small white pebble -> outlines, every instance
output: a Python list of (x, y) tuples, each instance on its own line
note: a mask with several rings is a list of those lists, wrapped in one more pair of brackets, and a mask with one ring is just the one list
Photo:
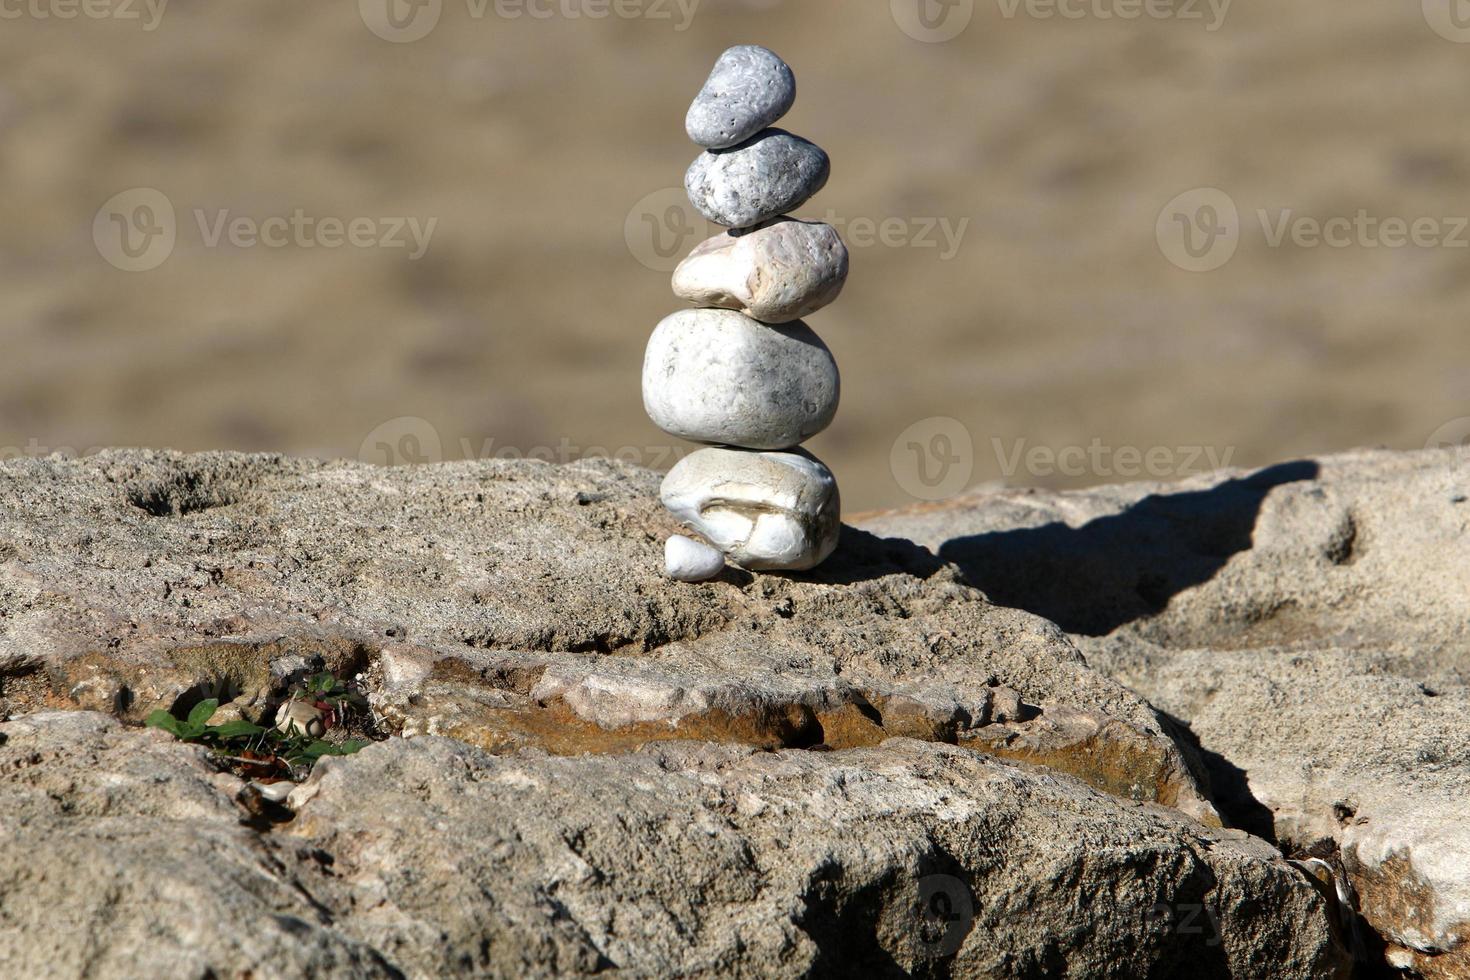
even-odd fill
[(264, 798), (272, 802), (283, 803), (296, 785), (289, 781), (281, 781), (267, 784), (256, 781), (252, 781), (250, 785)]
[(279, 731), (288, 734), (302, 734), (314, 738), (319, 738), (325, 733), (325, 720), (324, 713), (314, 705), (302, 700), (291, 699), (281, 704), (276, 716), (276, 726)]
[(666, 575), (673, 580), (692, 583), (708, 580), (718, 575), (724, 567), (725, 559), (722, 553), (711, 546), (684, 536), (676, 535), (668, 539), (665, 546)]

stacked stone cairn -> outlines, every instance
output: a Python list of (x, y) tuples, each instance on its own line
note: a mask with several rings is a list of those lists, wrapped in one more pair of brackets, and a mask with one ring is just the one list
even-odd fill
[(833, 227), (788, 216), (824, 187), (831, 169), (827, 153), (804, 139), (771, 126), (793, 106), (796, 90), (793, 72), (777, 55), (760, 46), (737, 46), (723, 53), (689, 111), (685, 126), (692, 141), (707, 149), (690, 166), (684, 183), (693, 206), (709, 220), (730, 230), (698, 245), (673, 273), (673, 292), (698, 307), (673, 314), (658, 324), (647, 347), (642, 378), (644, 405), (651, 419), (668, 434), (708, 445), (674, 465), (661, 487), (661, 501), (682, 523), (710, 544), (675, 535), (666, 544), (666, 572), (675, 579), (698, 582), (719, 574), (726, 560), (747, 570), (794, 571), (814, 568), (835, 550), (840, 531), (840, 501), (836, 483), (829, 469), (799, 445), (831, 424), (839, 402), (839, 373), (831, 352), (801, 319), (830, 304), (840, 293), (848, 272), (848, 251)]

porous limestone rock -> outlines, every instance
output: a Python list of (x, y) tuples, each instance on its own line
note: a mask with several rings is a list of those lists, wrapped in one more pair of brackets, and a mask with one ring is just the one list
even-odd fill
[[(659, 474), (602, 459), (561, 466), (509, 459), (389, 469), (258, 455), (108, 451), (88, 458), (0, 461), (0, 540), (11, 556), (0, 568), (0, 694), (15, 713), (57, 707), (102, 710), (139, 722), (152, 710), (211, 696), (253, 721), (275, 707), (296, 680), (320, 668), (360, 678), (386, 732), (451, 735), (496, 751), (532, 747), (558, 753), (619, 752), (655, 738), (739, 742), (764, 748), (873, 745), (895, 734), (956, 743), (995, 722), (989, 708), (1017, 696), (1028, 706), (1022, 724), (1053, 756), (1047, 764), (1133, 798), (1174, 805), (1207, 822), (1216, 819), (1178, 747), (1145, 701), (1093, 672), (1056, 627), (1032, 615), (996, 608), (920, 547), (849, 530), (828, 562), (798, 578), (729, 573), (697, 590), (673, 585), (663, 577), (663, 542), (682, 528), (658, 503)], [(1069, 711), (1090, 714), (1093, 732), (1050, 720)], [(1004, 744), (976, 748), (1004, 756)]]
[[(661, 547), (678, 525), (656, 502), (657, 474), (613, 462), (492, 461), (394, 469), (263, 456), (111, 451), (87, 458), (0, 462), (0, 692), (13, 719), (0, 728), (0, 956), (19, 972), (121, 977), (165, 973), (346, 976), (588, 973), (796, 975), (887, 966), (959, 976), (1030, 976), (1063, 958), (1076, 975), (1164, 975), (1181, 964), (1206, 964), (1204, 975), (1329, 976), (1343, 964), (1328, 892), (1262, 842), (1202, 825), (1218, 821), (1170, 727), (1138, 696), (1091, 670), (1060, 630), (1031, 614), (992, 606), (923, 548), (848, 528), (831, 559), (798, 579), (730, 572), (695, 589), (662, 578)], [(99, 709), (135, 723), (153, 709), (217, 695), (243, 717), (264, 718), (302, 675), (322, 668), (358, 680), (389, 740), (327, 763), (288, 799), (297, 817), (270, 832), (255, 790), (210, 772), (201, 750), (76, 709)], [(922, 915), (957, 880), (973, 898), (974, 922), (960, 935)]]
[(93, 713), (48, 713), (0, 724), (0, 952), (8, 975), (130, 980), (140, 976), (424, 977), (818, 975), (1036, 976), (1063, 962), (1072, 976), (1341, 977), (1345, 962), (1331, 925), (1331, 898), (1269, 846), (1238, 832), (1208, 830), (1166, 807), (1126, 803), (1064, 776), (1021, 768), (954, 747), (905, 739), (847, 752), (758, 751), (748, 746), (662, 742), (619, 756), (496, 756), (449, 738), (394, 739), (324, 763), (289, 797), (295, 819), (272, 823), (247, 809), (239, 779), (213, 772), (201, 750)]
[(859, 519), (862, 527), (925, 544), (998, 602), (1047, 616), (1070, 631), (1093, 665), (1138, 691), (1177, 720), (1208, 765), (1216, 798), (1230, 823), (1278, 840), (1290, 853), (1327, 858), (1354, 888), (1367, 927), (1382, 937), (1389, 960), (1433, 979), (1470, 976), (1470, 449), (1439, 449), (1413, 453), (1359, 452), (1241, 472), (1194, 477), (1175, 485), (1144, 484), (1062, 493), (1023, 490), (988, 492)]
[(124, 727), (112, 718), (89, 712), (35, 713), (0, 724), (0, 959), (6, 977), (97, 978), (241, 976), (390, 978), (399, 975), (377, 950), (341, 931), (316, 892), (323, 870), (306, 848), (284, 847), (245, 823), (251, 816), (237, 800), (244, 784), (208, 763), (205, 750), (179, 743), (162, 732)]

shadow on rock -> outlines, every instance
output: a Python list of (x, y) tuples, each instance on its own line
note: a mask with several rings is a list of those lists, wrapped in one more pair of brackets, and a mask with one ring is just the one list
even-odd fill
[(1206, 490), (1147, 496), (1120, 514), (1099, 518), (1076, 529), (1059, 522), (1038, 527), (974, 535), (946, 541), (938, 554), (961, 567), (968, 581), (998, 604), (1024, 609), (1051, 620), (1070, 633), (1103, 636), (1121, 625), (1160, 612), (1177, 593), (1211, 579), (1232, 555), (1251, 548), (1254, 525), (1263, 499), (1277, 486), (1316, 478), (1319, 468), (1315, 462), (1301, 461), (1277, 465)]
[(813, 570), (800, 574), (804, 580), (826, 584), (854, 584), (896, 574), (907, 574), (924, 580), (946, 567), (947, 562), (940, 559), (927, 549), (903, 538), (884, 538), (844, 524), (838, 548), (829, 559)]
[(1191, 758), (1191, 764), (1201, 768), (1210, 788), (1210, 795), (1227, 826), (1242, 830), (1276, 844), (1273, 812), (1256, 798), (1250, 790), (1246, 772), (1221, 755), (1204, 748), (1189, 723), (1159, 710), (1159, 715), (1166, 731)]

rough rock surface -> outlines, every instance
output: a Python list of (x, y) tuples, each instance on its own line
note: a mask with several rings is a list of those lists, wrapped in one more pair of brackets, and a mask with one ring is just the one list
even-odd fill
[(608, 973), (627, 976), (866, 975), (1042, 976), (1064, 963), (1072, 976), (1330, 976), (1343, 965), (1318, 888), (1264, 843), (1239, 832), (1207, 830), (1167, 807), (1120, 802), (1068, 778), (1034, 773), (950, 746), (896, 739), (878, 748), (831, 753), (661, 742), (622, 756), (500, 758), (448, 738), (397, 739), (324, 764), (291, 797), (295, 820), (268, 829), (245, 826), (238, 779), (212, 772), (202, 752), (94, 713), (48, 713), (0, 724), (0, 958), (16, 976), (539, 976)]
[(1189, 726), (1210, 769), (1215, 796), (1230, 823), (1279, 840), (1288, 850), (1336, 861), (1356, 890), (1363, 918), (1384, 940), (1388, 961), (1432, 977), (1470, 976), (1470, 597), (1470, 451), (1448, 449), (1409, 454), (1363, 452), (1165, 485), (1115, 487), (1068, 493), (1006, 491), (856, 519), (870, 531), (908, 537), (958, 565), (993, 601), (1045, 615), (1072, 632), (1091, 662)]
[[(678, 528), (656, 501), (657, 474), (614, 463), (489, 462), (393, 470), (257, 456), (111, 451), (85, 460), (13, 460), (0, 468), (0, 711), (16, 716), (0, 728), (0, 847), (0, 958), (34, 974), (55, 955), (61, 975), (135, 976), (169, 963), (225, 975), (502, 975), (594, 972), (781, 975), (850, 970), (1031, 977), (1065, 966), (1074, 976), (1164, 976), (1179, 963), (1205, 963), (1203, 975), (1322, 976), (1343, 966), (1331, 894), (1264, 842), (1199, 823), (1219, 821), (1169, 728), (1142, 699), (1088, 667), (1062, 631), (1032, 614), (995, 607), (922, 548), (848, 528), (831, 560), (804, 576), (753, 576), (733, 568), (698, 586), (663, 580), (662, 542)], [(218, 694), (251, 718), (269, 714), (292, 676), (320, 665), (360, 677), (384, 733), (402, 735), (323, 766), (291, 799), (295, 820), (272, 826), (231, 777), (212, 774), (199, 751), (77, 708), (138, 720), (151, 709)], [(957, 909), (962, 935), (924, 920), (924, 909)], [(57, 922), (73, 940), (61, 954)]]
[(394, 976), (392, 968), (374, 949), (330, 927), (329, 911), (314, 892), (322, 871), (305, 848), (286, 847), (243, 823), (250, 815), (235, 799), (244, 784), (209, 764), (204, 750), (179, 744), (163, 733), (122, 727), (115, 719), (91, 712), (38, 713), (0, 725), (0, 962), (7, 977), (93, 977), (104, 978), (238, 976)]
[[(996, 726), (1072, 755), (1069, 765), (1086, 778), (1213, 819), (1181, 752), (1143, 700), (1091, 670), (1057, 627), (1033, 615), (995, 607), (922, 548), (850, 530), (829, 562), (798, 577), (758, 576), (730, 568), (713, 582), (679, 587), (663, 579), (663, 542), (680, 527), (659, 505), (656, 473), (602, 460), (559, 467), (521, 460), (398, 469), (228, 454), (109, 452), (83, 460), (24, 460), (0, 464), (0, 549), (0, 679), (12, 712), (57, 707), (112, 711), (136, 721), (158, 707), (211, 695), (264, 712), (313, 657), (335, 670), (360, 673), (389, 732), (453, 735), (497, 751), (528, 745), (555, 752), (616, 751), (657, 737), (737, 741), (762, 747), (871, 745), (895, 734), (957, 742)], [(1099, 731), (1117, 722), (1105, 752), (1077, 741), (1052, 719), (1080, 713)]]

